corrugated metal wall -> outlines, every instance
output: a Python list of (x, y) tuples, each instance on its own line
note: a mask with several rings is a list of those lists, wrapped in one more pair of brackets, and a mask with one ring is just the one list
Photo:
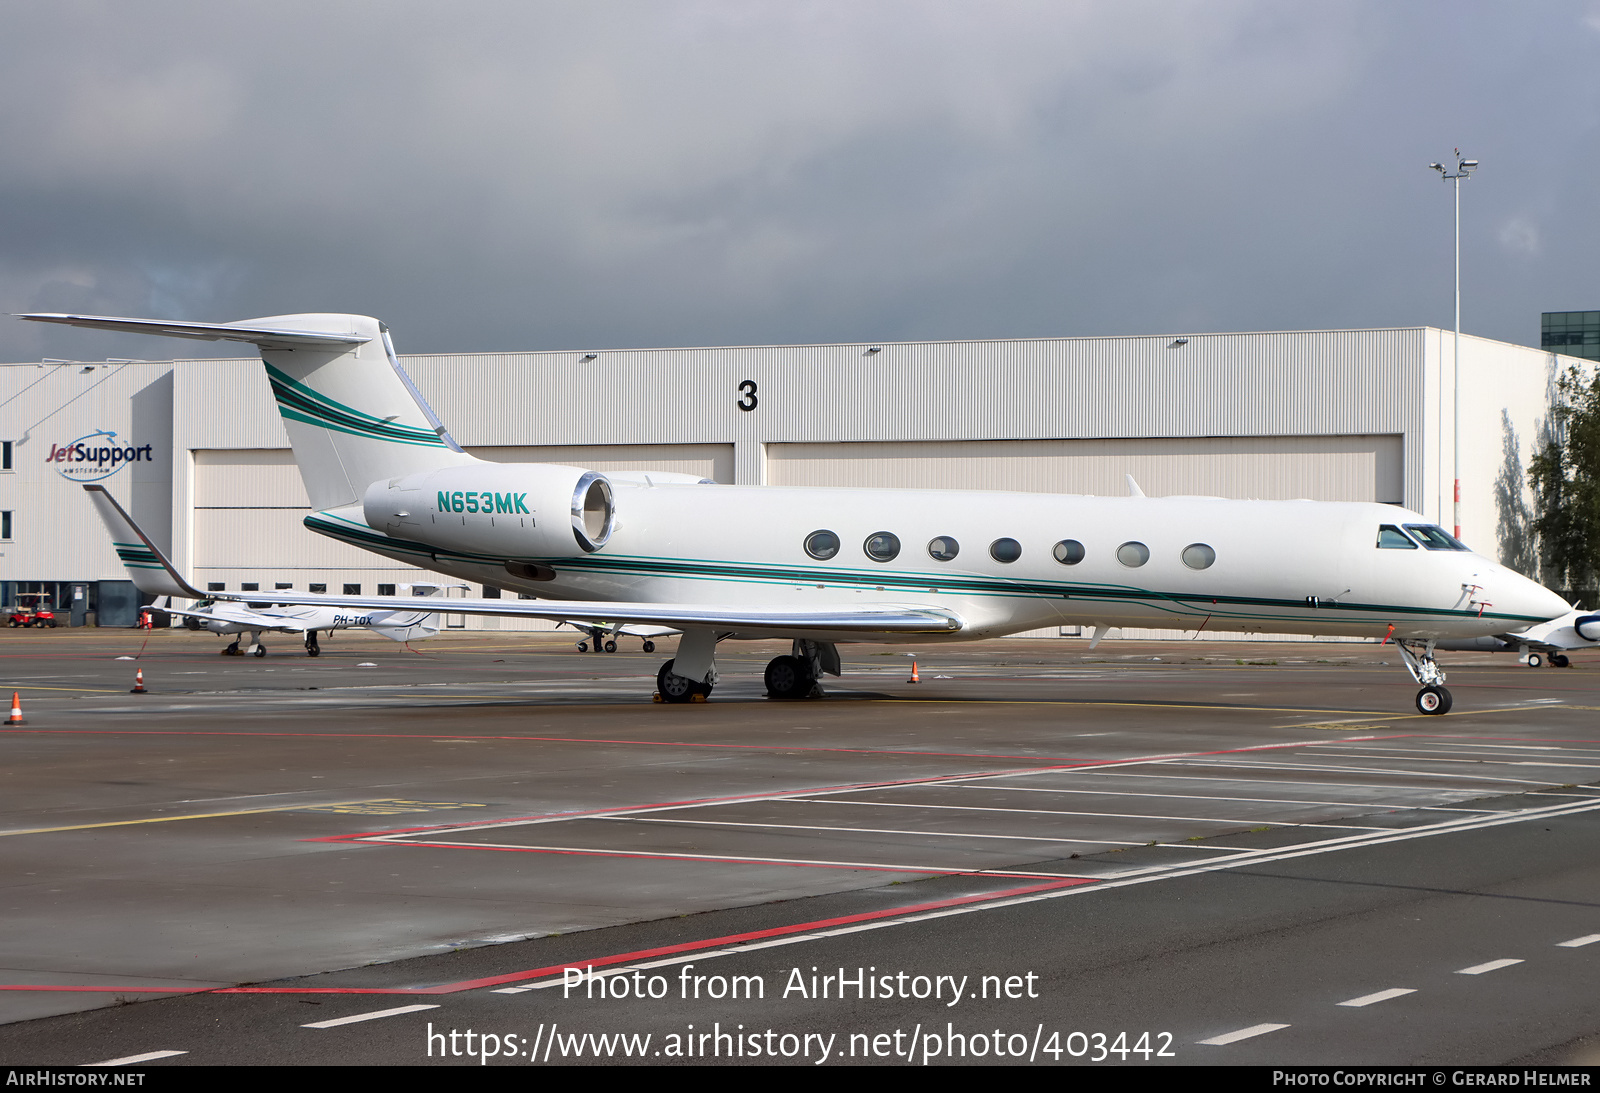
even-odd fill
[(1108, 495), (1126, 494), (1125, 476), (1131, 474), (1150, 496), (1204, 494), (1239, 498), (1401, 502), (1403, 491), (1403, 445), (1400, 436), (1311, 437), (1223, 437), (1063, 440), (874, 442), (770, 445), (768, 449), (768, 480), (780, 485), (969, 489)]

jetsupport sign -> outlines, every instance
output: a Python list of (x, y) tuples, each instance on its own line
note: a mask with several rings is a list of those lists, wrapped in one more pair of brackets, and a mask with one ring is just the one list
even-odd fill
[(89, 482), (105, 479), (132, 462), (153, 462), (153, 446), (148, 444), (140, 446), (119, 443), (115, 431), (99, 430), (60, 446), (53, 444), (46, 463), (65, 465), (56, 468), (59, 474), (74, 481)]

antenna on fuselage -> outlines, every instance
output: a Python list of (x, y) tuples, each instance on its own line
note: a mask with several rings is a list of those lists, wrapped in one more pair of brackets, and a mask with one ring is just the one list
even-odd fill
[(1125, 475), (1126, 483), (1131, 497), (1144, 497), (1146, 496), (1137, 483), (1131, 473)]

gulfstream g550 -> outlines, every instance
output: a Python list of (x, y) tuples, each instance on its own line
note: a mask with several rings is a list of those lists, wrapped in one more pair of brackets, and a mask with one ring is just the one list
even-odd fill
[[(807, 697), (822, 673), (839, 673), (838, 642), (962, 641), (1063, 624), (1241, 630), (1391, 638), (1418, 685), (1417, 709), (1444, 714), (1452, 701), (1432, 652), (1436, 641), (1515, 632), (1568, 613), (1555, 593), (1473, 552), (1419, 514), (1381, 504), (1130, 497), (1106, 498), (1014, 493), (725, 486), (678, 474), (597, 472), (568, 466), (484, 462), (462, 451), (398, 365), (387, 329), (369, 316), (310, 314), (211, 324), (38, 313), (23, 318), (125, 332), (252, 343), (259, 348), (312, 505), (309, 529), (409, 564), (538, 596), (537, 601), (451, 600), (453, 612), (618, 625), (644, 623), (682, 630), (678, 653), (658, 673), (659, 694), (669, 702), (700, 700), (715, 686), (715, 645), (727, 638), (791, 638), (794, 652), (768, 664), (765, 683), (775, 696)], [(324, 596), (315, 603), (361, 609), (433, 609), (433, 603), (401, 597)]]

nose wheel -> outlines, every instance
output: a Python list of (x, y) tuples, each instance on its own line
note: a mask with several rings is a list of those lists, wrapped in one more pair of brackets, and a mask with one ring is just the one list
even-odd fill
[(1436, 715), (1441, 715), (1449, 711), (1453, 703), (1452, 697), (1449, 691), (1441, 686), (1428, 686), (1421, 689), (1416, 695), (1416, 708), (1421, 714)]
[[(1395, 643), (1401, 654), (1407, 670), (1421, 686), (1415, 698), (1415, 705), (1419, 713), (1427, 715), (1443, 715), (1451, 709), (1453, 702), (1450, 692), (1443, 686), (1446, 676), (1433, 657), (1434, 641), (1423, 642), (1396, 639)], [(1420, 647), (1420, 653), (1412, 647)]]

